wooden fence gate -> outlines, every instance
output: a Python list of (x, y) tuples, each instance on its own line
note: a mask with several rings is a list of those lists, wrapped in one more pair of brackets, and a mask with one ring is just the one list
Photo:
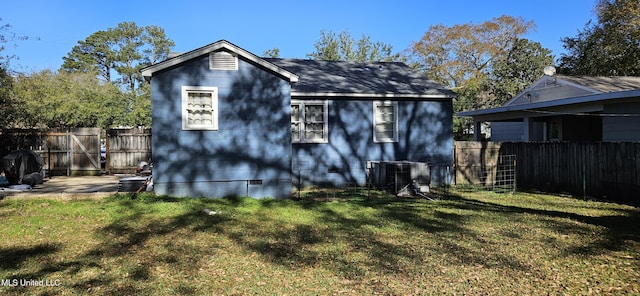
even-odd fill
[(71, 128), (69, 129), (50, 129), (46, 130), (24, 129), (3, 130), (0, 135), (0, 157), (5, 155), (14, 150), (23, 149), (27, 149), (32, 150), (41, 156), (45, 163), (44, 167), (50, 175), (101, 175), (100, 154), (100, 128)]
[(50, 130), (46, 135), (46, 150), (36, 150), (45, 160), (47, 168), (51, 175), (101, 175), (100, 154), (100, 128), (71, 128), (66, 130), (56, 129)]

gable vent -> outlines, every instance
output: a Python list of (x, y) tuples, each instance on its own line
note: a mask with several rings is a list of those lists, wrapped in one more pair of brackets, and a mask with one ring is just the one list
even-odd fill
[(237, 61), (237, 57), (230, 53), (226, 52), (213, 52), (215, 53), (210, 53), (209, 57), (210, 69), (213, 70), (237, 70), (238, 68)]

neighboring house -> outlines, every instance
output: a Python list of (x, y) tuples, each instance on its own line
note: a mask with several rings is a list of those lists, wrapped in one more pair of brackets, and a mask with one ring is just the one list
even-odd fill
[[(554, 76), (545, 75), (501, 107), (457, 113), (457, 115), (473, 117), (475, 124), (475, 130), (479, 130), (482, 122), (491, 122), (491, 141), (499, 142), (504, 141), (522, 142), (539, 141), (640, 141), (640, 77), (593, 77), (581, 76), (575, 77), (558, 75)], [(474, 134), (474, 139), (479, 140), (481, 135)]]
[(432, 178), (436, 182), (442, 181), (453, 160), (452, 113), (452, 92), (418, 74), (402, 63), (363, 63), (261, 58), (225, 40), (222, 40), (143, 69), (142, 74), (151, 81), (152, 112), (152, 138), (154, 191), (159, 194), (214, 197), (241, 195), (256, 197), (289, 197), (294, 185), (344, 186), (349, 184), (366, 185), (368, 161), (403, 160), (426, 162), (432, 165)]

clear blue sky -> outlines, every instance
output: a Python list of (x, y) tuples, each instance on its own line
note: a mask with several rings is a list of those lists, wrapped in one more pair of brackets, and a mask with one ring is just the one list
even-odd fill
[(467, 23), (480, 23), (503, 14), (522, 17), (536, 23), (536, 31), (523, 37), (538, 42), (550, 49), (557, 58), (564, 52), (560, 38), (575, 37), (588, 21), (595, 18), (593, 11), (595, 0), (405, 0), (383, 1), (374, 0), (272, 1), (246, 1), (234, 0), (192, 1), (139, 0), (135, 1), (53, 0), (15, 1), (0, 3), (0, 24), (10, 24), (14, 33), (31, 37), (28, 41), (6, 44), (5, 54), (16, 54), (20, 60), (13, 61), (11, 65), (14, 70), (26, 72), (60, 68), (62, 60), (79, 40), (83, 40), (94, 32), (111, 28), (124, 21), (134, 21), (138, 26), (155, 25), (164, 28), (167, 34), (176, 44), (173, 51), (184, 52), (224, 39), (258, 55), (268, 49), (279, 48), (281, 57), (302, 58), (314, 51), (314, 43), (319, 39), (321, 30), (337, 32), (348, 30), (355, 39), (367, 34), (373, 40), (393, 45), (394, 52), (405, 50), (421, 38), (431, 25), (442, 24), (449, 26)]

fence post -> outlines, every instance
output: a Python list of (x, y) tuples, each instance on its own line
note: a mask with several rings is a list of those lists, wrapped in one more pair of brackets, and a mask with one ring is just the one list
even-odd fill
[(515, 159), (514, 157), (513, 164), (514, 168), (514, 172), (513, 191), (515, 193), (517, 190), (517, 175), (518, 177), (517, 170), (517, 154)]
[[(452, 178), (451, 173), (451, 169), (449, 165), (447, 165), (446, 170), (446, 175), (447, 173), (445, 184), (445, 196), (448, 196), (449, 194), (449, 187), (453, 185), (452, 183), (451, 185), (452, 180), (450, 179)], [(455, 176), (453, 176), (454, 181), (455, 180)], [(455, 169), (453, 174), (455, 175)], [(455, 164), (454, 163), (454, 168), (455, 168)]]
[(585, 162), (586, 160), (583, 154), (582, 169), (582, 176), (583, 182), (582, 186), (583, 192), (583, 199), (586, 199), (586, 173)]
[(48, 148), (48, 159), (47, 163), (48, 167), (47, 176), (50, 180), (51, 178), (52, 172), (51, 155), (51, 148), (48, 144), (47, 150)]
[(67, 176), (70, 176), (70, 172), (72, 157), (73, 153), (72, 152), (72, 146), (70, 143), (70, 132), (68, 127), (66, 130), (66, 137), (67, 163)]

